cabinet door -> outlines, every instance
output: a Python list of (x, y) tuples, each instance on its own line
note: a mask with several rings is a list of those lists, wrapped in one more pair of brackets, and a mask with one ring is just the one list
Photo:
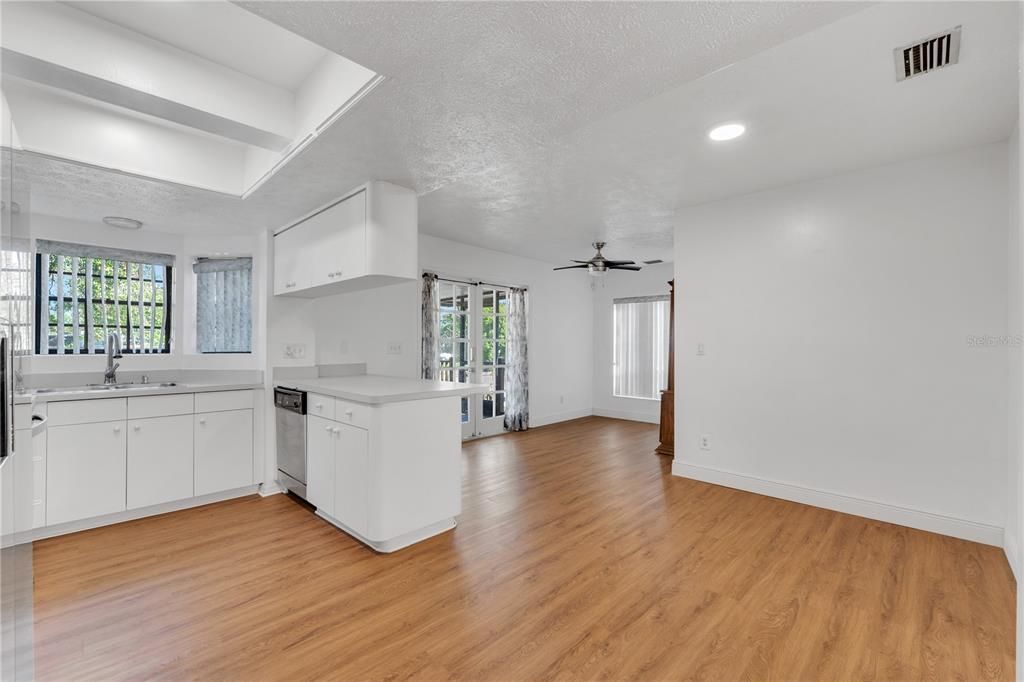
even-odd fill
[(360, 534), (365, 534), (367, 530), (368, 510), (367, 486), (368, 482), (368, 434), (366, 430), (344, 424), (336, 424), (335, 429), (336, 441), (335, 472), (335, 518), (348, 527)]
[(100, 422), (96, 423), (49, 427), (47, 435), (47, 525), (53, 525), (123, 511), (126, 506), (125, 490), (126, 482), (126, 443), (125, 422)]
[(253, 409), (195, 414), (195, 496), (250, 486), (253, 482)]
[(193, 428), (193, 415), (175, 416), (128, 420), (127, 472), (127, 508), (132, 509), (192, 497), (194, 484)]
[(307, 501), (329, 516), (334, 516), (335, 444), (334, 423), (326, 419), (309, 414), (307, 421)]
[(310, 287), (309, 272), (310, 263), (303, 261), (303, 243), (302, 224), (274, 236), (274, 294), (284, 294), (293, 292)]
[(319, 241), (321, 247), (315, 257), (318, 271), (325, 273), (327, 282), (340, 281), (367, 274), (366, 241), (366, 192), (363, 190), (334, 206), (323, 214), (327, 219), (323, 227), (324, 231)]

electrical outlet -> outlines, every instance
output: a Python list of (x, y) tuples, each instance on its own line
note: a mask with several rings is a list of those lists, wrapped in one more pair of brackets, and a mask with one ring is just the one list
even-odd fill
[(711, 436), (708, 434), (701, 434), (699, 441), (700, 450), (711, 451)]
[(392, 342), (387, 344), (386, 353), (390, 355), (397, 355), (402, 353), (402, 344), (397, 342)]
[(697, 346), (697, 355), (700, 356), (704, 356), (705, 354), (705, 348), (703, 343), (698, 343)]
[(284, 357), (288, 359), (303, 359), (306, 355), (306, 345), (299, 343), (294, 343), (284, 345)]

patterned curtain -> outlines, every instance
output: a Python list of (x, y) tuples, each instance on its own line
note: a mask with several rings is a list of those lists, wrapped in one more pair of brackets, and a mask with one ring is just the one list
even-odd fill
[(252, 258), (200, 258), (193, 265), (197, 286), (197, 351), (201, 353), (251, 353), (252, 329)]
[(504, 421), (505, 429), (511, 431), (521, 431), (529, 428), (528, 372), (527, 313), (526, 289), (514, 288), (509, 292), (508, 347), (508, 354), (506, 374), (506, 411)]
[(423, 278), (421, 302), (421, 318), (422, 330), (421, 353), (421, 378), (433, 380), (437, 378), (439, 347), (439, 304), (438, 279), (436, 274), (430, 273), (424, 273)]

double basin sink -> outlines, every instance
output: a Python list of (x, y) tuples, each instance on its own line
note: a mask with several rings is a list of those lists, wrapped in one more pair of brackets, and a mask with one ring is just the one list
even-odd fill
[(178, 382), (160, 382), (158, 383), (132, 383), (110, 384), (90, 384), (82, 386), (56, 387), (32, 389), (24, 392), (31, 395), (41, 395), (55, 393), (82, 393), (99, 392), (117, 390), (150, 390), (164, 388), (169, 388), (179, 386)]

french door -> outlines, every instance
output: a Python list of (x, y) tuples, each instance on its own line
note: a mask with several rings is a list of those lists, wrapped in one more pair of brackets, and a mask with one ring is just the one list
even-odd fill
[(493, 435), (503, 431), (506, 397), (505, 387), (506, 375), (508, 320), (508, 288), (487, 284), (477, 284), (439, 280), (439, 340), (438, 375), (440, 380), (487, 384), (487, 392), (462, 399), (460, 415), (464, 439)]

